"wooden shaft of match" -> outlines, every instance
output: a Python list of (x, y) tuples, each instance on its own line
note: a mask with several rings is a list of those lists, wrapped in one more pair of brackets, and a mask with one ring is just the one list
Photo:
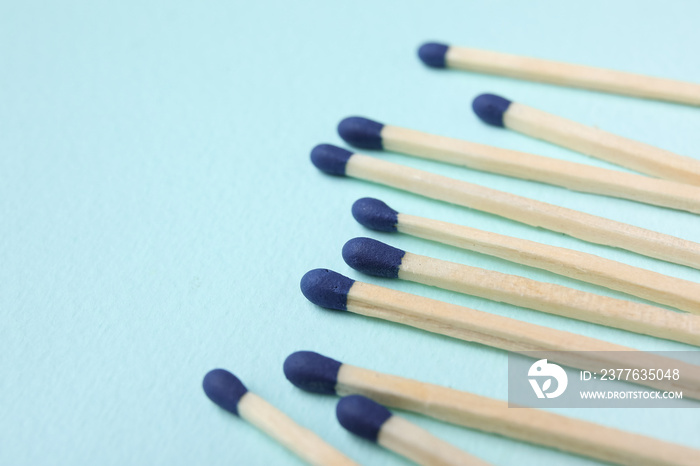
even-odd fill
[(534, 81), (644, 98), (660, 100), (692, 105), (700, 105), (700, 85), (693, 83), (654, 77), (612, 70), (527, 57), (469, 48), (450, 46), (445, 57), (447, 67)]
[(237, 408), (240, 416), (266, 433), (311, 465), (327, 466), (342, 465), (357, 466), (357, 464), (342, 453), (327, 443), (315, 433), (301, 426), (284, 413), (254, 393), (248, 392), (240, 399)]
[(573, 418), (567, 417), (536, 409), (520, 408), (509, 408), (506, 402), (444, 387), (377, 372), (350, 365), (344, 363), (339, 370), (336, 390), (340, 395), (360, 394), (371, 398), (380, 403), (391, 407), (415, 412), (451, 423), (601, 460), (626, 465), (661, 466), (695, 465), (700, 451), (691, 448)]
[(553, 329), (456, 305), (361, 282), (354, 282), (347, 295), (347, 310), (354, 313), (399, 323), (428, 331), (517, 353), (539, 351), (551, 352), (550, 360), (575, 368), (595, 372), (604, 367), (639, 369), (650, 368), (678, 368), (683, 377), (676, 381), (633, 381), (638, 384), (662, 390), (683, 390), (683, 396), (700, 400), (700, 367), (649, 353), (638, 352), (631, 348), (568, 332)]
[(483, 171), (564, 187), (572, 190), (621, 198), (644, 203), (696, 213), (700, 213), (700, 187), (607, 169), (479, 144), (467, 141), (434, 135), (399, 127), (385, 125), (381, 132), (383, 147), (387, 150), (440, 161)]
[(537, 227), (542, 227), (588, 241), (621, 248), (659, 259), (693, 267), (700, 268), (700, 244), (615, 221), (500, 191), (419, 170), (359, 154), (353, 154), (346, 163), (346, 175), (383, 184), (436, 199), (491, 213)]
[(406, 252), (402, 259), (398, 276), (403, 279), (540, 311), (644, 334), (700, 346), (700, 316), (678, 313), (654, 306), (594, 294), (563, 286), (436, 259)]
[(544, 244), (485, 231), (465, 226), (399, 213), (397, 227), (399, 232), (485, 254), (521, 264), (546, 270), (554, 273), (619, 291), (695, 314), (700, 314), (700, 284), (647, 270), (579, 251)]
[(697, 186), (700, 185), (700, 160), (681, 155), (617, 135), (554, 115), (513, 101), (503, 116), (504, 126), (532, 137), (543, 140), (622, 166), (657, 177)]
[(382, 446), (421, 465), (440, 466), (486, 466), (488, 463), (461, 450), (449, 443), (433, 435), (427, 431), (399, 416), (393, 414), (382, 426), (377, 441)]

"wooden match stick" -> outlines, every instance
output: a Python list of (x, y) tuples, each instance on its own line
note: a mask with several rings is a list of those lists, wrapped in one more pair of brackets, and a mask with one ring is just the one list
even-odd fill
[(361, 117), (350, 117), (339, 122), (338, 132), (345, 141), (355, 147), (367, 149), (383, 149), (502, 175), (554, 185), (577, 191), (610, 196), (700, 214), (700, 187), (582, 164), (445, 137), (381, 123)]
[(591, 242), (625, 249), (652, 257), (700, 269), (700, 244), (589, 214), (438, 175), (348, 151), (328, 144), (320, 144), (311, 151), (311, 160), (317, 168), (331, 175), (352, 177), (371, 181), (436, 199), (494, 214), (530, 225), (549, 229)]
[(399, 323), (431, 332), (514, 352), (551, 351), (549, 359), (574, 368), (594, 372), (602, 367), (641, 368), (645, 367), (678, 368), (684, 376), (677, 381), (638, 380), (629, 382), (663, 390), (677, 389), (683, 391), (683, 396), (700, 400), (700, 367), (649, 353), (644, 355), (643, 362), (638, 355), (642, 353), (630, 348), (596, 339), (533, 324), (476, 310), (353, 280), (328, 269), (316, 269), (306, 273), (301, 281), (301, 291), (309, 301), (324, 308), (340, 310)]
[(700, 314), (700, 284), (574, 250), (549, 245), (468, 227), (398, 212), (380, 200), (369, 198), (361, 198), (353, 204), (352, 213), (355, 219), (365, 227), (383, 232), (398, 232), (489, 255), (513, 262), (549, 271), (561, 275), (626, 293), (634, 296), (696, 314)]
[(489, 463), (477, 458), (434, 436), (429, 432), (399, 416), (394, 415), (385, 407), (369, 398), (359, 395), (348, 395), (339, 401), (336, 408), (336, 415), (340, 424), (350, 432), (384, 447), (419, 464), (429, 466), (485, 466)]
[(604, 461), (625, 465), (661, 466), (696, 465), (700, 451), (684, 446), (537, 409), (509, 408), (506, 402), (458, 390), (373, 371), (343, 363), (313, 352), (301, 351), (289, 355), (284, 364), (285, 375), (290, 382), (301, 389), (316, 393), (345, 395), (358, 394), (368, 397), (379, 403), (395, 408), (415, 412), (457, 425), (513, 438)]
[(462, 47), (449, 46), (437, 43), (426, 43), (418, 49), (419, 58), (427, 65), (436, 68), (453, 68), (520, 79), (619, 94), (636, 97), (666, 101), (690, 105), (700, 105), (700, 85), (693, 83), (586, 66)]
[(491, 94), (482, 94), (474, 99), (472, 107), (477, 116), (484, 122), (493, 126), (509, 128), (521, 133), (628, 168), (657, 177), (692, 185), (700, 185), (700, 160), (676, 154), (659, 148), (588, 126)]
[(634, 332), (700, 346), (700, 316), (684, 314), (645, 304), (612, 298), (554, 284), (436, 259), (404, 251), (370, 238), (356, 238), (347, 242), (343, 248), (342, 254), (346, 263), (356, 270), (371, 275), (389, 278), (398, 278), (548, 313)]
[(206, 374), (203, 381), (203, 389), (210, 400), (222, 408), (248, 421), (283, 445), (309, 464), (323, 466), (346, 465), (358, 465), (356, 463), (327, 443), (313, 432), (295, 423), (292, 419), (259, 396), (250, 392), (236, 376), (223, 369), (215, 369)]

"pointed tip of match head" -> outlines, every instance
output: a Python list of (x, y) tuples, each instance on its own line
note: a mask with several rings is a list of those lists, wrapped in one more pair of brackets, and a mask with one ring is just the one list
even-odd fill
[(418, 55), (421, 61), (427, 66), (435, 68), (446, 68), (446, 56), (449, 46), (441, 43), (434, 43), (430, 42), (428, 43), (423, 43), (418, 50)]
[(311, 351), (298, 351), (288, 356), (285, 361), (283, 367), (285, 376), (292, 384), (301, 389), (310, 392), (324, 394), (336, 394), (335, 388), (337, 384), (337, 376), (342, 363), (333, 359)]
[(310, 155), (312, 163), (320, 170), (328, 174), (336, 176), (345, 176), (345, 170), (347, 162), (353, 153), (345, 149), (329, 144), (320, 144), (313, 148)]
[(393, 209), (383, 202), (377, 199), (371, 198), (361, 198), (354, 203), (352, 207), (352, 214), (358, 223), (368, 228), (379, 231), (390, 232), (397, 232), (398, 212)]
[(238, 416), (238, 411), (237, 407), (240, 400), (248, 391), (244, 384), (233, 374), (223, 369), (214, 369), (207, 373), (204, 378), (202, 383), (203, 389), (208, 398), (220, 407)]
[(492, 94), (481, 94), (474, 99), (472, 103), (472, 108), (475, 114), (485, 123), (493, 126), (504, 127), (503, 117), (505, 112), (507, 111), (511, 103), (511, 101), (500, 96)]
[(356, 435), (376, 443), (380, 431), (385, 422), (392, 416), (392, 413), (384, 406), (366, 397), (359, 395), (351, 395), (343, 398), (339, 401), (336, 407), (336, 415), (339, 422), (346, 430)]
[(317, 305), (328, 309), (339, 310), (343, 311), (347, 310), (347, 294), (355, 281), (338, 273), (327, 269), (315, 269), (308, 272), (302, 277), (300, 285), (301, 291), (308, 300)]
[(362, 117), (355, 116), (343, 119), (338, 125), (337, 130), (342, 139), (349, 144), (355, 147), (366, 149), (372, 149), (379, 150), (383, 149), (383, 144), (381, 134), (384, 124)]
[(399, 268), (406, 251), (404, 251), (373, 239), (364, 237), (360, 237), (349, 240), (344, 246), (342, 250), (342, 254), (343, 258), (348, 265), (356, 270), (369, 275), (388, 278), (398, 278)]

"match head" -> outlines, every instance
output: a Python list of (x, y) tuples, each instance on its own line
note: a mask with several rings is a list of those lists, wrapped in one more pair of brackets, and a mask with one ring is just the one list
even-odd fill
[(382, 150), (383, 146), (381, 134), (384, 124), (362, 117), (349, 117), (342, 120), (339, 124), (337, 129), (339, 134), (343, 140), (352, 146), (367, 149), (373, 149)]
[(483, 122), (493, 126), (504, 127), (503, 116), (511, 104), (511, 101), (502, 97), (492, 94), (481, 94), (474, 99), (472, 103), (472, 108), (475, 113)]
[(388, 232), (397, 232), (398, 212), (394, 210), (385, 203), (377, 199), (371, 198), (363, 198), (356, 201), (352, 207), (352, 215), (361, 225), (374, 230)]
[(446, 61), (445, 59), (449, 46), (441, 43), (424, 43), (418, 50), (418, 55), (421, 61), (427, 66), (435, 68), (446, 68)]
[(384, 406), (366, 397), (359, 395), (351, 395), (343, 398), (339, 401), (336, 407), (336, 415), (339, 422), (345, 429), (356, 435), (376, 443), (380, 431), (385, 422), (392, 416), (392, 413)]
[(348, 265), (354, 269), (366, 274), (376, 276), (388, 278), (398, 278), (399, 268), (406, 251), (398, 249), (376, 240), (364, 237), (360, 237), (349, 240), (344, 246), (342, 250), (342, 254), (343, 258)]
[(319, 306), (330, 309), (343, 311), (347, 310), (347, 294), (355, 281), (336, 272), (331, 271), (327, 269), (315, 269), (308, 272), (302, 277), (300, 285), (302, 292), (307, 299), (313, 303)]
[(311, 161), (318, 169), (328, 174), (336, 176), (345, 176), (345, 169), (347, 162), (353, 153), (345, 149), (328, 144), (319, 144), (311, 150)]
[(239, 415), (237, 407), (240, 400), (248, 391), (241, 381), (233, 374), (223, 369), (214, 369), (206, 374), (203, 380), (202, 386), (205, 393), (209, 399), (220, 407), (236, 415)]
[(317, 353), (309, 351), (298, 351), (288, 356), (285, 361), (283, 367), (285, 377), (294, 385), (303, 390), (315, 393), (324, 394), (336, 394), (337, 377), (342, 363)]

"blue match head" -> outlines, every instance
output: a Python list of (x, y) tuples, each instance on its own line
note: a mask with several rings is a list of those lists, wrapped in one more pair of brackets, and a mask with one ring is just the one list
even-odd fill
[(342, 254), (343, 258), (348, 265), (354, 269), (366, 274), (376, 276), (388, 278), (398, 278), (399, 268), (406, 251), (398, 249), (376, 240), (364, 237), (360, 237), (349, 240), (344, 246), (342, 250)]
[(446, 63), (445, 57), (449, 47), (447, 45), (439, 43), (424, 43), (418, 50), (418, 55), (421, 61), (427, 66), (435, 68), (446, 68)]
[(382, 150), (383, 146), (381, 134), (384, 124), (362, 117), (349, 117), (342, 120), (339, 124), (337, 129), (339, 134), (344, 141), (353, 146), (365, 149), (373, 149)]
[(345, 149), (328, 144), (319, 144), (311, 150), (311, 161), (320, 170), (328, 174), (336, 176), (345, 176), (345, 169), (347, 162), (353, 153)]
[(502, 97), (492, 94), (481, 94), (474, 99), (472, 103), (472, 108), (475, 113), (483, 122), (493, 126), (504, 127), (503, 116), (511, 104), (511, 101)]
[(377, 199), (371, 198), (361, 198), (354, 203), (352, 207), (352, 215), (359, 223), (368, 228), (379, 231), (390, 232), (397, 232), (398, 212), (393, 209), (383, 202)]
[(355, 281), (338, 273), (325, 269), (315, 269), (308, 272), (302, 277), (300, 285), (302, 292), (307, 299), (313, 303), (319, 306), (330, 309), (343, 311), (347, 310), (347, 294)]
[(324, 394), (336, 394), (335, 388), (337, 384), (337, 377), (342, 363), (317, 353), (309, 351), (298, 351), (288, 356), (285, 361), (283, 367), (284, 373), (287, 379), (295, 386), (309, 392)]
[(248, 391), (241, 381), (233, 374), (223, 369), (214, 369), (206, 374), (203, 380), (203, 389), (208, 398), (220, 407), (238, 416), (238, 411), (237, 406), (240, 400)]
[(385, 422), (392, 416), (392, 413), (384, 406), (366, 397), (359, 395), (352, 395), (341, 398), (336, 407), (336, 415), (339, 422), (345, 429), (356, 435), (376, 443), (380, 431)]

